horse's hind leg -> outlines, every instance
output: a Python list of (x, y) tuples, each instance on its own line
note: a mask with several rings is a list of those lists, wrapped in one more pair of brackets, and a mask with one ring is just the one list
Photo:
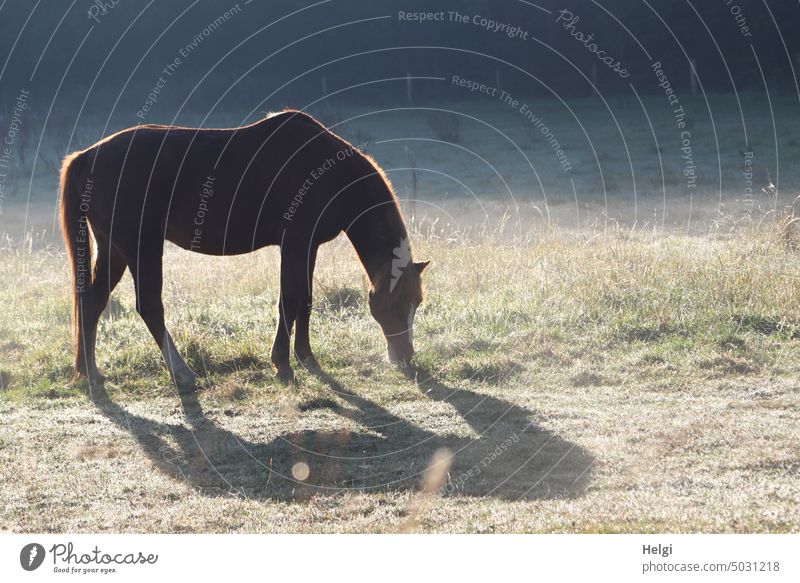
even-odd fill
[(194, 388), (197, 376), (184, 361), (174, 344), (170, 335), (165, 326), (164, 309), (161, 296), (163, 281), (162, 264), (163, 240), (158, 248), (148, 249), (144, 247), (139, 250), (135, 263), (131, 261), (131, 272), (134, 280), (137, 310), (161, 350), (167, 368), (172, 378), (179, 390)]
[(105, 238), (96, 236), (97, 256), (94, 263), (92, 282), (81, 299), (82, 305), (78, 313), (80, 319), (78, 329), (78, 335), (76, 361), (76, 370), (81, 374), (86, 376), (91, 384), (102, 384), (105, 379), (96, 367), (95, 350), (98, 321), (107, 304), (110, 294), (123, 276), (127, 264), (122, 254), (110, 245)]

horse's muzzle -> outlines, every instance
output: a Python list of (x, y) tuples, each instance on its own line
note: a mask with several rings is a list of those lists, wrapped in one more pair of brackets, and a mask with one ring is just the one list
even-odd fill
[(399, 366), (404, 366), (409, 363), (414, 355), (414, 351), (413, 344), (406, 340), (401, 340), (394, 338), (387, 338), (388, 356), (390, 362)]

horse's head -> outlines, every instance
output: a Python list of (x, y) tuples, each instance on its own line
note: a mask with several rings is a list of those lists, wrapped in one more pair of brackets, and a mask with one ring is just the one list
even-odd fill
[(369, 305), (371, 313), (381, 327), (387, 342), (389, 361), (401, 365), (408, 362), (414, 354), (413, 339), (413, 322), (416, 311), (423, 299), (421, 280), (421, 274), (430, 262), (414, 262), (409, 260), (402, 268), (395, 261), (376, 279), (369, 293)]

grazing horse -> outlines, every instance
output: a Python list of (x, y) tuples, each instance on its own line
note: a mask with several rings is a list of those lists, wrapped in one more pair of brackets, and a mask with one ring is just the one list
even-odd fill
[(413, 262), (407, 231), (389, 179), (371, 158), (303, 112), (287, 109), (247, 126), (224, 129), (202, 129), (144, 124), (118, 132), (85, 150), (67, 156), (61, 169), (59, 215), (72, 275), (72, 319), (75, 375), (97, 385), (105, 380), (96, 367), (95, 345), (98, 320), (127, 266), (135, 284), (136, 308), (159, 346), (172, 378), (180, 389), (195, 387), (196, 375), (183, 360), (166, 328), (162, 298), (162, 264), (165, 239), (190, 251), (213, 255), (244, 254), (272, 244), (281, 246), (279, 319), (270, 357), (280, 379), (291, 379), (290, 336), (296, 323), (294, 355), (307, 366), (317, 366), (308, 340), (313, 274), (318, 247), (344, 231), (354, 247), (370, 281), (369, 308), (386, 337), (390, 361), (403, 363), (413, 355), (412, 329), (415, 312), (422, 300), (421, 273), (429, 262)]

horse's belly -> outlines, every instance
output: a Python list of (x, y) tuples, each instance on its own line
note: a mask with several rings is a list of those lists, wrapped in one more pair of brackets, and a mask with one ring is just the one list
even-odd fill
[(178, 226), (171, 221), (167, 231), (166, 239), (187, 250), (209, 255), (236, 255), (252, 252), (265, 246), (279, 244), (280, 240), (279, 236), (265, 236), (260, 229), (246, 227), (235, 222), (226, 227), (204, 221), (192, 222)]

